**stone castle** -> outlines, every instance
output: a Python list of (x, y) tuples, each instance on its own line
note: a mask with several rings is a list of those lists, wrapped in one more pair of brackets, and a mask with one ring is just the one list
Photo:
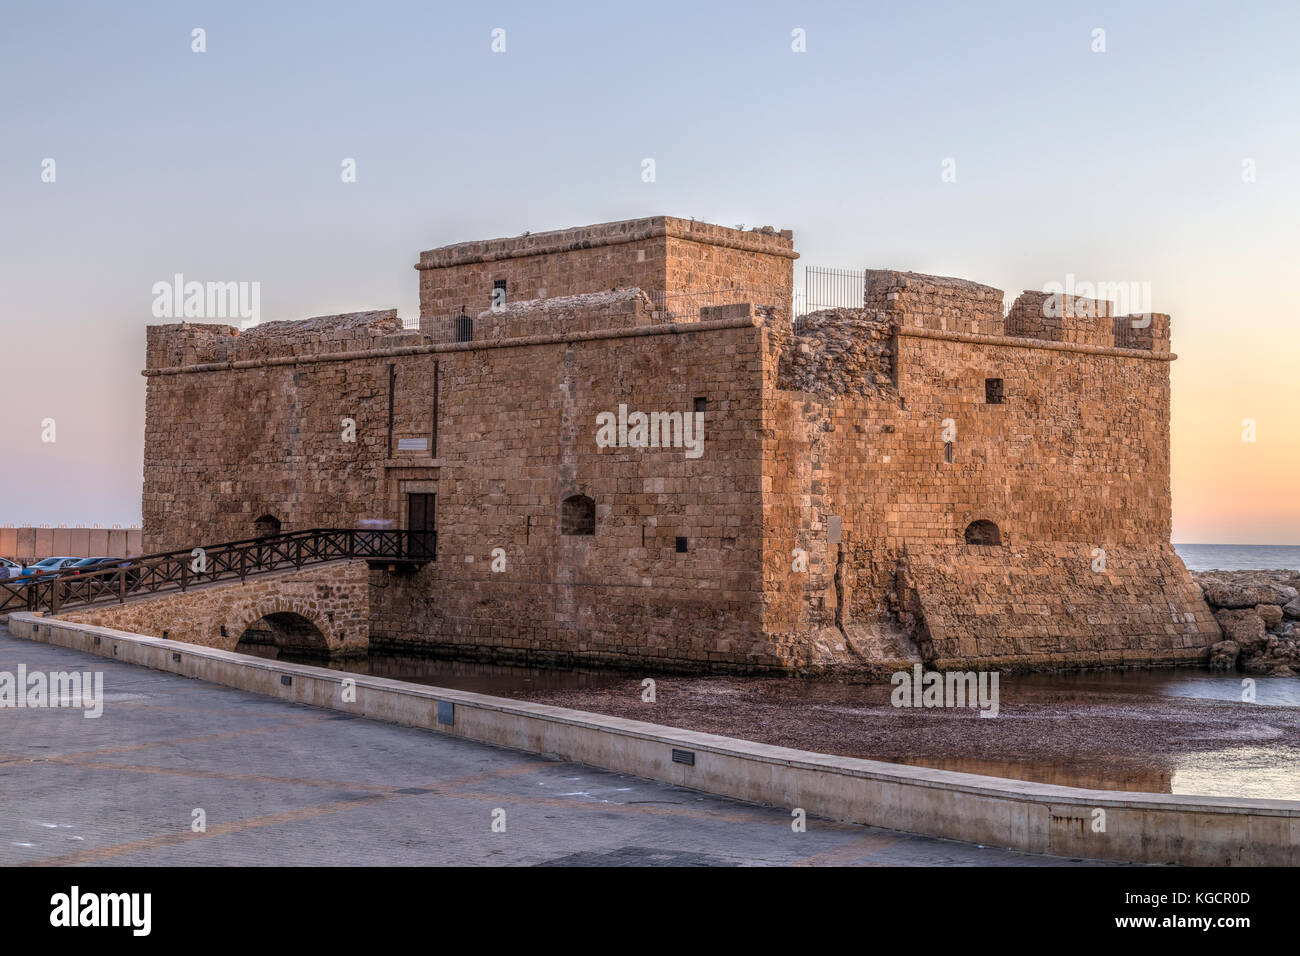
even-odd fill
[(148, 328), (143, 548), (152, 552), (303, 528), (373, 526), (436, 530), (436, 558), (414, 573), (369, 571), (370, 643), (460, 657), (546, 664), (588, 663), (722, 671), (876, 671), (919, 660), (936, 667), (1069, 667), (1204, 661), (1221, 631), (1171, 544), (1169, 316), (1113, 317), (1110, 304), (1025, 292), (1004, 315), (1002, 291), (965, 280), (869, 269), (852, 306), (794, 315), (792, 233), (657, 217), (434, 248), (419, 257), (420, 327), (408, 329), (393, 310), (267, 323), (251, 329), (188, 323)]

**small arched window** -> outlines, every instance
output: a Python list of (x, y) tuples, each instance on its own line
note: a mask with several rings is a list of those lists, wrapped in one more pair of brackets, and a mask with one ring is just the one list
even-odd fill
[(254, 531), (256, 537), (263, 537), (279, 535), (281, 532), (281, 521), (273, 515), (265, 514), (255, 520)]
[(999, 527), (991, 521), (980, 519), (969, 524), (965, 531), (965, 543), (974, 545), (997, 546), (1002, 545)]
[(562, 501), (560, 520), (560, 533), (564, 535), (595, 535), (595, 500), (583, 495), (573, 495)]

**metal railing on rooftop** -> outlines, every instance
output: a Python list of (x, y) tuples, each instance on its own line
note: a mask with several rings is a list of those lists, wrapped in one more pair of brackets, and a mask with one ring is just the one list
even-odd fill
[(796, 317), (824, 309), (845, 308), (859, 309), (865, 307), (866, 297), (866, 270), (858, 270), (805, 266), (803, 270), (803, 293), (796, 292)]

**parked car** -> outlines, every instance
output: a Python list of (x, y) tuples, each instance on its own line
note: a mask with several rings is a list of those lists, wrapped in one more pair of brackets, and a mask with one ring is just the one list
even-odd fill
[[(113, 557), (95, 557), (83, 559), (70, 567), (66, 573), (79, 574), (95, 571), (106, 571), (127, 568), (127, 580), (129, 585), (134, 586), (139, 579), (141, 573), (132, 559)], [(109, 575), (101, 575), (101, 577), (112, 577)]]
[(62, 556), (46, 558), (23, 569), (17, 577), (28, 580), (57, 574), (63, 570), (70, 567), (81, 559), (77, 557)]
[(71, 565), (68, 571), (73, 574), (79, 574), (91, 571), (102, 570), (120, 563), (124, 559), (102, 556), (84, 558)]
[(0, 581), (2, 581), (19, 576), (23, 570), (23, 566), (19, 563), (5, 558), (0, 558)]

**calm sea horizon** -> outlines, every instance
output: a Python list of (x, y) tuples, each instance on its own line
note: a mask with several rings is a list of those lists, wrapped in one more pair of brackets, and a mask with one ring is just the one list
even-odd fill
[(1174, 543), (1175, 549), (1190, 571), (1211, 570), (1242, 570), (1277, 569), (1300, 570), (1300, 545), (1265, 545)]

